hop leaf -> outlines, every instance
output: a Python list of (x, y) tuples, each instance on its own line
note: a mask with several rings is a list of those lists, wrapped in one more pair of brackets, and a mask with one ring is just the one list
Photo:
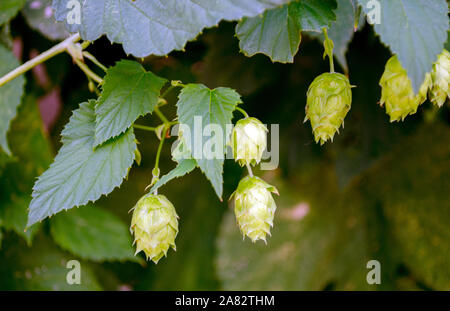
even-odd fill
[(170, 201), (163, 195), (159, 195), (147, 194), (139, 200), (134, 208), (130, 230), (135, 234), (136, 254), (143, 250), (148, 260), (149, 259), (156, 263), (165, 255), (171, 246), (176, 251), (175, 239), (178, 232), (178, 216), (174, 207)]
[(270, 227), (273, 227), (274, 214), (276, 210), (276, 205), (271, 193), (272, 192), (278, 194), (277, 189), (259, 178), (248, 176), (241, 180), (236, 191), (232, 195), (234, 198), (236, 219), (240, 229), (244, 236), (247, 236), (254, 242), (260, 239), (266, 241), (266, 234), (270, 234)]
[(264, 151), (267, 145), (267, 128), (258, 119), (249, 117), (249, 118), (242, 119), (237, 122), (233, 130), (231, 142), (231, 146), (233, 150), (233, 155), (236, 161), (238, 161), (241, 166), (248, 164), (255, 165), (260, 162)]
[(382, 88), (382, 94), (380, 104), (381, 106), (385, 104), (387, 114), (390, 116), (390, 122), (403, 120), (407, 115), (416, 113), (418, 106), (426, 100), (427, 92), (431, 84), (431, 78), (430, 74), (427, 74), (418, 94), (416, 95), (413, 90), (411, 82), (405, 69), (403, 68), (396, 55), (395, 55), (389, 59), (387, 63), (379, 84)]
[(450, 98), (450, 90), (449, 86), (450, 82), (450, 54), (446, 49), (439, 55), (436, 63), (434, 63), (432, 73), (431, 71), (432, 85), (430, 89), (430, 101), (439, 107), (441, 107), (445, 102), (447, 98)]
[(304, 122), (310, 120), (316, 143), (320, 141), (321, 145), (329, 139), (333, 140), (334, 134), (339, 131), (339, 127), (343, 125), (344, 119), (351, 107), (352, 96), (351, 91), (351, 86), (347, 77), (339, 73), (324, 73), (316, 78), (309, 87), (307, 94), (306, 116)]

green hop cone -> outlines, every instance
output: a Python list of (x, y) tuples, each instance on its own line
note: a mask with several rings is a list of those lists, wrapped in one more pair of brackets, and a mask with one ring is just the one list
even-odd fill
[(236, 190), (232, 195), (232, 198), (234, 195), (235, 212), (236, 218), (240, 229), (244, 236), (247, 236), (254, 242), (260, 239), (266, 241), (266, 235), (270, 233), (270, 228), (273, 226), (274, 214), (276, 210), (276, 205), (271, 193), (272, 192), (278, 194), (276, 188), (270, 185), (258, 177), (252, 177), (248, 176), (241, 180)]
[(134, 233), (136, 248), (136, 254), (143, 250), (148, 260), (149, 259), (156, 263), (166, 254), (171, 246), (176, 251), (175, 241), (178, 231), (178, 216), (174, 207), (170, 201), (163, 195), (159, 195), (147, 194), (139, 200), (133, 209), (133, 213), (130, 230)]
[(236, 124), (233, 130), (231, 141), (231, 146), (233, 150), (233, 157), (242, 166), (249, 164), (254, 165), (258, 164), (261, 160), (264, 151), (267, 145), (267, 134), (268, 130), (264, 124), (263, 124), (256, 118), (249, 117), (239, 120)]
[(430, 101), (439, 107), (442, 107), (445, 102), (447, 98), (450, 98), (450, 90), (449, 86), (450, 82), (450, 53), (445, 49), (438, 57), (437, 62), (433, 65), (433, 69), (431, 73), (432, 82), (432, 86), (430, 89)]
[(335, 133), (339, 131), (339, 127), (344, 125), (344, 119), (351, 107), (352, 97), (351, 86), (347, 77), (339, 73), (325, 73), (316, 77), (309, 87), (307, 94), (306, 116), (304, 122), (309, 120), (311, 124), (316, 143), (320, 141), (321, 145), (329, 139), (333, 140)]
[(381, 106), (385, 105), (386, 111), (390, 118), (390, 122), (403, 120), (407, 115), (416, 113), (418, 106), (426, 100), (428, 90), (431, 84), (431, 75), (427, 74), (418, 94), (416, 96), (412, 87), (411, 81), (407, 75), (407, 71), (403, 68), (396, 55), (389, 59), (385, 67), (385, 70), (379, 83), (382, 88), (382, 94), (380, 102)]

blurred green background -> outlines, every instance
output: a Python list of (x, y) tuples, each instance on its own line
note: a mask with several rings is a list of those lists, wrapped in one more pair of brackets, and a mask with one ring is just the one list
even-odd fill
[[(67, 55), (60, 55), (26, 75), (26, 93), (18, 115), (9, 133), (9, 140), (15, 159), (0, 155), (0, 289), (17, 290), (91, 289), (96, 290), (415, 290), (450, 289), (450, 115), (448, 105), (437, 111), (428, 101), (420, 107), (418, 113), (399, 123), (389, 123), (389, 118), (378, 104), (380, 93), (378, 83), (390, 54), (367, 25), (355, 34), (346, 54), (348, 69), (338, 65), (338, 71), (348, 73), (353, 89), (353, 104), (340, 135), (322, 147), (314, 143), (309, 123), (303, 124), (307, 87), (316, 76), (328, 70), (328, 61), (323, 59), (321, 41), (305, 34), (294, 64), (275, 64), (262, 54), (249, 58), (241, 54), (233, 31), (235, 24), (222, 22), (219, 27), (205, 31), (196, 41), (188, 44), (185, 52), (175, 52), (166, 57), (150, 57), (143, 60), (145, 67), (160, 76), (170, 79), (203, 83), (211, 88), (221, 86), (234, 88), (242, 95), (246, 111), (267, 124), (280, 124), (280, 164), (277, 170), (256, 172), (280, 190), (275, 225), (267, 245), (243, 240), (227, 201), (219, 202), (209, 183), (199, 171), (171, 182), (159, 191), (173, 202), (180, 216), (180, 231), (176, 241), (177, 251), (172, 251), (157, 265), (144, 262), (142, 255), (133, 256), (132, 239), (128, 228), (131, 216), (128, 212), (145, 192), (145, 188), (150, 182), (158, 141), (153, 133), (136, 131), (142, 158), (142, 165), (133, 167), (128, 178), (119, 189), (90, 206), (64, 212), (24, 232), (31, 189), (36, 178), (48, 167), (60, 146), (60, 132), (79, 103), (96, 96), (88, 90), (86, 78)], [(25, 11), (2, 29), (1, 44), (14, 49), (22, 62), (52, 46), (65, 35), (61, 28), (37, 13)], [(88, 48), (103, 64), (111, 65), (126, 56), (121, 47), (102, 38)], [(230, 196), (245, 171), (229, 159), (225, 165), (225, 198)], [(82, 285), (68, 285), (66, 262), (73, 259), (81, 261)], [(381, 285), (368, 285), (366, 263), (373, 258), (381, 263)], [(163, 152), (162, 173), (167, 172), (174, 166), (168, 145)], [(170, 105), (163, 108), (166, 115), (175, 116), (176, 91), (169, 96)], [(158, 119), (148, 117), (138, 120), (139, 124), (156, 125)]]

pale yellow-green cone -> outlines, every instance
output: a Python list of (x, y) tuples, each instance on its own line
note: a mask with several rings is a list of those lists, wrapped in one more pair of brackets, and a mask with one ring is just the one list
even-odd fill
[(239, 227), (244, 236), (247, 236), (254, 242), (260, 239), (266, 241), (266, 235), (270, 233), (270, 228), (273, 226), (274, 214), (276, 210), (276, 205), (271, 193), (272, 192), (278, 194), (277, 189), (259, 178), (247, 176), (241, 180), (236, 190), (232, 195), (232, 198), (234, 195), (235, 214)]
[(242, 166), (249, 164), (254, 165), (258, 164), (261, 161), (263, 153), (267, 145), (267, 133), (268, 131), (265, 125), (261, 123), (258, 119), (252, 117), (248, 117), (238, 121), (233, 130), (230, 144), (233, 150), (233, 158)]
[(306, 115), (304, 122), (309, 120), (311, 124), (316, 143), (320, 142), (321, 145), (329, 139), (333, 140), (335, 133), (339, 131), (339, 127), (344, 125), (344, 119), (351, 107), (352, 97), (351, 86), (347, 77), (339, 73), (324, 73), (316, 78), (309, 87), (307, 94), (307, 104), (305, 109)]
[(140, 199), (134, 207), (130, 231), (134, 233), (136, 248), (136, 254), (143, 250), (146, 255), (147, 260), (151, 260), (156, 263), (164, 256), (166, 256), (170, 246), (176, 251), (175, 241), (178, 231), (178, 216), (174, 207), (170, 201), (163, 195), (147, 194)]
[(450, 86), (449, 88), (450, 80), (450, 54), (446, 49), (439, 55), (436, 63), (434, 63), (432, 73), (431, 71), (432, 85), (430, 89), (430, 101), (439, 107), (442, 107), (445, 102), (450, 96)]
[(386, 112), (390, 117), (390, 122), (404, 120), (404, 118), (410, 114), (416, 113), (418, 106), (426, 100), (428, 90), (431, 85), (431, 78), (430, 74), (427, 74), (418, 94), (416, 96), (413, 90), (411, 81), (407, 75), (407, 71), (403, 68), (396, 55), (389, 59), (385, 67), (385, 70), (379, 83), (382, 88), (382, 93), (380, 103), (381, 106), (385, 105)]

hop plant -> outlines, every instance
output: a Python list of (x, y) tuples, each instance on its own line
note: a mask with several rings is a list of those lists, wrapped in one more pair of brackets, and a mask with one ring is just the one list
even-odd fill
[(335, 133), (339, 131), (339, 127), (344, 125), (344, 119), (351, 107), (352, 96), (351, 91), (351, 86), (347, 77), (339, 73), (324, 73), (316, 78), (309, 87), (307, 94), (306, 116), (304, 122), (310, 120), (316, 143), (320, 142), (322, 146), (328, 139), (333, 140)]
[(431, 78), (430, 74), (427, 74), (418, 94), (416, 96), (412, 87), (411, 80), (408, 78), (406, 70), (402, 67), (396, 55), (388, 60), (383, 74), (379, 83), (382, 88), (382, 94), (380, 104), (381, 106), (385, 105), (387, 114), (390, 116), (390, 122), (403, 120), (407, 115), (416, 113), (418, 106), (426, 100), (427, 92), (431, 84)]
[(252, 117), (248, 117), (238, 121), (235, 126), (232, 134), (231, 145), (233, 152), (234, 159), (242, 166), (249, 164), (254, 165), (258, 164), (261, 160), (264, 151), (267, 145), (267, 134), (268, 130), (265, 125), (261, 123), (258, 119)]
[(136, 254), (143, 250), (146, 255), (147, 260), (151, 260), (156, 263), (165, 255), (171, 246), (176, 251), (175, 239), (178, 232), (178, 216), (174, 207), (170, 201), (163, 195), (147, 194), (139, 200), (133, 209), (133, 213), (130, 230), (134, 233), (136, 248)]
[(276, 210), (276, 205), (271, 193), (272, 192), (278, 194), (278, 192), (276, 188), (270, 185), (258, 177), (252, 176), (254, 177), (247, 176), (241, 180), (236, 190), (231, 197), (234, 197), (236, 219), (240, 229), (244, 236), (247, 236), (254, 242), (260, 239), (266, 241), (266, 235), (270, 233), (270, 228), (273, 226), (274, 214)]
[(445, 102), (447, 98), (450, 98), (450, 90), (449, 86), (450, 82), (450, 53), (445, 49), (438, 57), (437, 62), (433, 65), (433, 69), (431, 73), (432, 82), (432, 86), (430, 89), (430, 101), (439, 107), (441, 107)]

